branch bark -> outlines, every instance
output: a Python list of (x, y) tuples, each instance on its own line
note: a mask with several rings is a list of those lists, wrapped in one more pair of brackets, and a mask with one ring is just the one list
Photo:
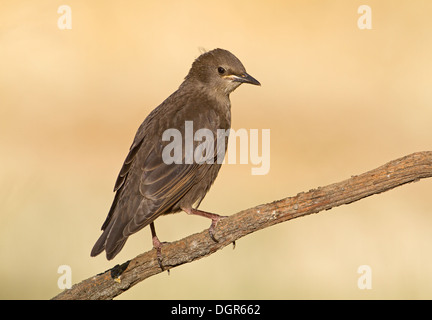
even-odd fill
[[(366, 197), (386, 191), (402, 185), (432, 176), (432, 151), (416, 153), (397, 159), (377, 168), (362, 174), (337, 183), (300, 193), (295, 196), (250, 208), (232, 215), (228, 218), (220, 221), (216, 229), (215, 237), (219, 242), (212, 241), (207, 230), (167, 244), (162, 247), (163, 265), (166, 270), (194, 261), (212, 254), (246, 235), (285, 221), (330, 209), (344, 204), (348, 204)], [(155, 250), (153, 249), (109, 270), (85, 280), (62, 292), (52, 299), (112, 299), (145, 279), (162, 272), (158, 264)]]

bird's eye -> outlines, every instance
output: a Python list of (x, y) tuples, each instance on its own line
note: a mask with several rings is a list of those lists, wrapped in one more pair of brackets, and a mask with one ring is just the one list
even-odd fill
[(226, 70), (222, 67), (218, 67), (218, 73), (222, 75), (223, 74), (224, 74)]

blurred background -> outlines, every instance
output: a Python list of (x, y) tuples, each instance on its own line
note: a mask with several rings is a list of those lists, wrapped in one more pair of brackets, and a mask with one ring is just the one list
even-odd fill
[[(150, 230), (146, 228), (131, 237), (119, 255), (109, 263), (103, 255), (90, 259), (90, 250), (97, 239), (113, 199), (114, 183), (138, 127), (147, 115), (179, 86), (201, 48), (209, 50), (219, 47), (230, 50), (242, 61), (248, 72), (262, 83), (261, 87), (243, 85), (231, 95), (233, 129), (271, 129), (271, 172), (262, 176), (251, 175), (252, 165), (224, 165), (213, 187), (201, 205), (200, 209), (225, 215), (349, 178), (416, 151), (432, 150), (432, 29), (430, 1), (231, 1), (205, 3), (201, 1), (21, 1), (3, 0), (0, 5), (0, 270), (0, 299), (49, 299), (61, 292), (57, 285), (59, 265), (71, 266), (74, 284), (152, 249)], [(354, 203), (278, 225), (252, 234), (239, 240), (234, 251), (230, 246), (208, 257), (150, 278), (122, 294), (120, 299), (432, 299), (432, 180), (426, 179)], [(181, 213), (157, 219), (156, 228), (161, 241), (173, 241), (208, 228), (209, 220)], [(372, 30), (360, 30), (357, 25), (359, 5), (368, 4), (372, 10)], [(360, 290), (357, 285), (360, 265), (369, 265), (372, 271), (372, 290)], [(61, 5), (70, 5), (73, 29), (60, 30), (57, 23), (62, 14), (56, 12)]]

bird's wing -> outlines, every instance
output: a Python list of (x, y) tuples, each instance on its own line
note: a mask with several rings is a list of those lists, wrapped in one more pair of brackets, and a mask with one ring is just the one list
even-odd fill
[[(204, 177), (211, 166), (205, 163), (198, 163), (194, 161), (190, 164), (185, 163), (185, 156), (183, 151), (181, 164), (166, 164), (162, 158), (162, 151), (155, 148), (150, 152), (145, 161), (139, 185), (139, 191), (142, 198), (140, 206), (133, 216), (129, 217), (130, 219), (125, 231), (123, 235), (129, 235), (137, 231), (147, 225), (163, 213), (170, 212), (173, 206), (182, 199), (182, 198), (194, 185)], [(194, 151), (198, 143), (194, 142)]]
[[(184, 141), (185, 137), (179, 142), (183, 145), (181, 156), (180, 164), (166, 164), (163, 158), (163, 150), (170, 142), (157, 143), (153, 149), (145, 159), (139, 187), (140, 194), (143, 196), (143, 200), (157, 205), (156, 210), (144, 211), (137, 212), (134, 219), (137, 223), (137, 228), (141, 224), (148, 224), (158, 216), (171, 210), (174, 205), (198, 182), (205, 177), (208, 171), (218, 160), (222, 161), (224, 157), (228, 140), (228, 136), (229, 132), (226, 133), (222, 130), (218, 130), (219, 122), (217, 115), (213, 111), (209, 111), (205, 113), (195, 113), (193, 122), (204, 127), (194, 129), (206, 129), (205, 133), (198, 139), (194, 133), (194, 140), (187, 142)], [(193, 147), (193, 159), (190, 159), (191, 155), (187, 156), (186, 148), (188, 143), (192, 143)], [(181, 132), (185, 132), (185, 123), (177, 126)], [(217, 143), (220, 139), (224, 143)]]

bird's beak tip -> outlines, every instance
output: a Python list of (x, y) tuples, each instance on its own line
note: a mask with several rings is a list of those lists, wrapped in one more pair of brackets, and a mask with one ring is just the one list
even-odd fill
[(260, 82), (247, 73), (244, 73), (239, 76), (235, 76), (235, 75), (229, 77), (233, 80), (231, 81), (234, 81), (243, 83), (247, 83), (255, 85), (261, 86)]
[(261, 83), (253, 77), (250, 75), (246, 73), (242, 75), (242, 79), (244, 80), (243, 82), (255, 85), (261, 86)]

